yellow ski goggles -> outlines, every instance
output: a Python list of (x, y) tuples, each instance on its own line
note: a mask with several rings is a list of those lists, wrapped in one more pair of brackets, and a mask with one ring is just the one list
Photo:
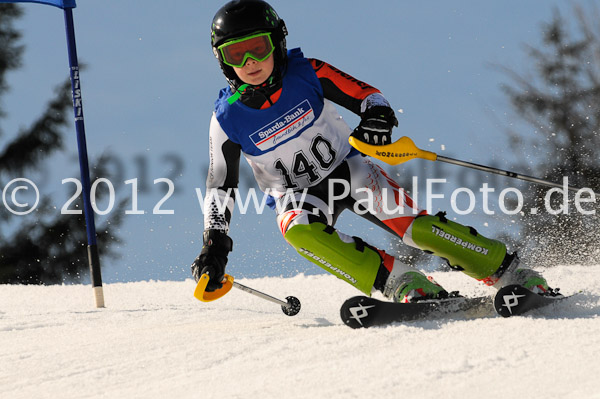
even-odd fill
[(217, 47), (221, 54), (223, 63), (229, 66), (240, 68), (244, 66), (249, 57), (259, 62), (265, 61), (273, 52), (274, 48), (271, 37), (271, 33), (267, 32), (254, 34), (230, 41)]

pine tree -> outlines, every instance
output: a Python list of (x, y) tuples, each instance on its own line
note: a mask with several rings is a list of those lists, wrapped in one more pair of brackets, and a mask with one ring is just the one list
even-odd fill
[[(563, 182), (563, 176), (569, 177), (568, 185), (589, 188), (598, 193), (600, 188), (600, 159), (597, 154), (600, 143), (600, 26), (597, 8), (586, 11), (579, 7), (575, 7), (576, 28), (572, 29), (559, 11), (555, 11), (552, 21), (543, 25), (543, 48), (528, 47), (528, 53), (536, 70), (531, 77), (510, 69), (506, 70), (513, 84), (504, 88), (518, 116), (533, 128), (533, 134), (526, 136), (522, 133), (514, 131), (509, 132), (513, 149), (524, 160), (529, 160), (533, 165), (532, 174), (557, 182)], [(525, 213), (521, 235), (526, 257), (534, 264), (550, 265), (567, 263), (596, 264), (600, 261), (600, 227), (597, 203), (580, 204), (586, 212), (597, 212), (593, 215), (585, 215), (578, 211), (573, 202), (575, 196), (570, 194), (569, 213), (554, 215), (547, 211), (544, 200), (549, 188), (533, 187), (525, 197), (524, 209), (537, 208), (537, 214)], [(559, 210), (563, 200), (554, 194), (550, 203), (553, 210)], [(580, 198), (590, 198), (589, 194), (583, 194)]]
[[(63, 215), (53, 206), (50, 198), (42, 196), (40, 204), (35, 211), (25, 216), (14, 214), (0, 206), (0, 283), (44, 284), (78, 280), (88, 275), (87, 238), (83, 215)], [(72, 126), (69, 121), (72, 116), (72, 103), (69, 78), (58, 87), (43, 113), (26, 128), (19, 131), (15, 139), (8, 143), (0, 142), (0, 188), (5, 186), (9, 179), (37, 170), (50, 167), (46, 162), (51, 155), (63, 152), (63, 134)], [(21, 7), (13, 4), (0, 4), (0, 100), (7, 92), (6, 72), (20, 68), (24, 46), (19, 44), (20, 34), (11, 24), (22, 15)], [(109, 232), (107, 227), (117, 228), (122, 221), (117, 217), (97, 226), (97, 240), (101, 257), (117, 255), (110, 247), (120, 240)], [(94, 169), (96, 175), (109, 176), (97, 165)], [(6, 116), (0, 101), (0, 121)], [(119, 215), (123, 213), (115, 210), (114, 214)], [(116, 209), (122, 209), (122, 202)], [(102, 158), (97, 163), (102, 166)], [(78, 206), (82, 209), (81, 199)], [(0, 139), (3, 132), (0, 128)]]

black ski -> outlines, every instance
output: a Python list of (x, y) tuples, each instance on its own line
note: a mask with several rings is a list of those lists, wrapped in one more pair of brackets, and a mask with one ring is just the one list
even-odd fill
[(531, 310), (540, 308), (555, 304), (566, 297), (554, 291), (547, 295), (540, 295), (535, 293), (520, 285), (510, 285), (501, 288), (495, 295), (494, 303), (494, 307), (497, 313), (504, 317), (508, 317), (520, 315)]
[(396, 322), (402, 322), (428, 319), (426, 320), (443, 318), (450, 319), (456, 318), (467, 319), (489, 316), (493, 314), (492, 298), (488, 296), (478, 297), (459, 297), (437, 300), (427, 300), (410, 303), (402, 303), (386, 302), (364, 296), (355, 296), (345, 301), (340, 310), (341, 317), (345, 324), (352, 328), (367, 328), (373, 326), (384, 325)]

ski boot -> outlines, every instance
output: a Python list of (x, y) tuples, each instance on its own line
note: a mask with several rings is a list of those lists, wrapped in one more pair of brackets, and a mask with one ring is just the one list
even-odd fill
[(520, 260), (516, 253), (507, 256), (504, 262), (505, 266), (498, 271), (495, 276), (498, 280), (495, 284), (491, 285), (495, 288), (499, 289), (504, 286), (514, 284), (518, 284), (535, 293), (543, 295), (552, 292), (547, 283), (546, 279), (538, 272), (529, 268), (520, 265)]
[(432, 277), (425, 275), (413, 268), (403, 264), (399, 261), (395, 259), (393, 268), (385, 284), (383, 292), (384, 296), (396, 302), (403, 303), (408, 303), (426, 299), (437, 299), (448, 298), (449, 294), (446, 290), (434, 281)]

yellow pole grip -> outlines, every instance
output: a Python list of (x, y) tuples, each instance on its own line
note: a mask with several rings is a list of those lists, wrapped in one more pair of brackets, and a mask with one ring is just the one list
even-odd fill
[(409, 137), (405, 136), (395, 142), (387, 145), (373, 145), (365, 143), (352, 137), (349, 138), (349, 143), (360, 152), (364, 154), (380, 160), (391, 165), (397, 165), (408, 161), (417, 158), (433, 161), (437, 161), (437, 153), (419, 149)]
[(206, 292), (206, 287), (211, 277), (206, 273), (200, 277), (194, 293), (194, 297), (203, 302), (210, 302), (220, 298), (229, 292), (232, 288), (234, 279), (233, 276), (225, 274), (225, 280), (223, 283), (223, 287), (219, 289), (212, 292)]

